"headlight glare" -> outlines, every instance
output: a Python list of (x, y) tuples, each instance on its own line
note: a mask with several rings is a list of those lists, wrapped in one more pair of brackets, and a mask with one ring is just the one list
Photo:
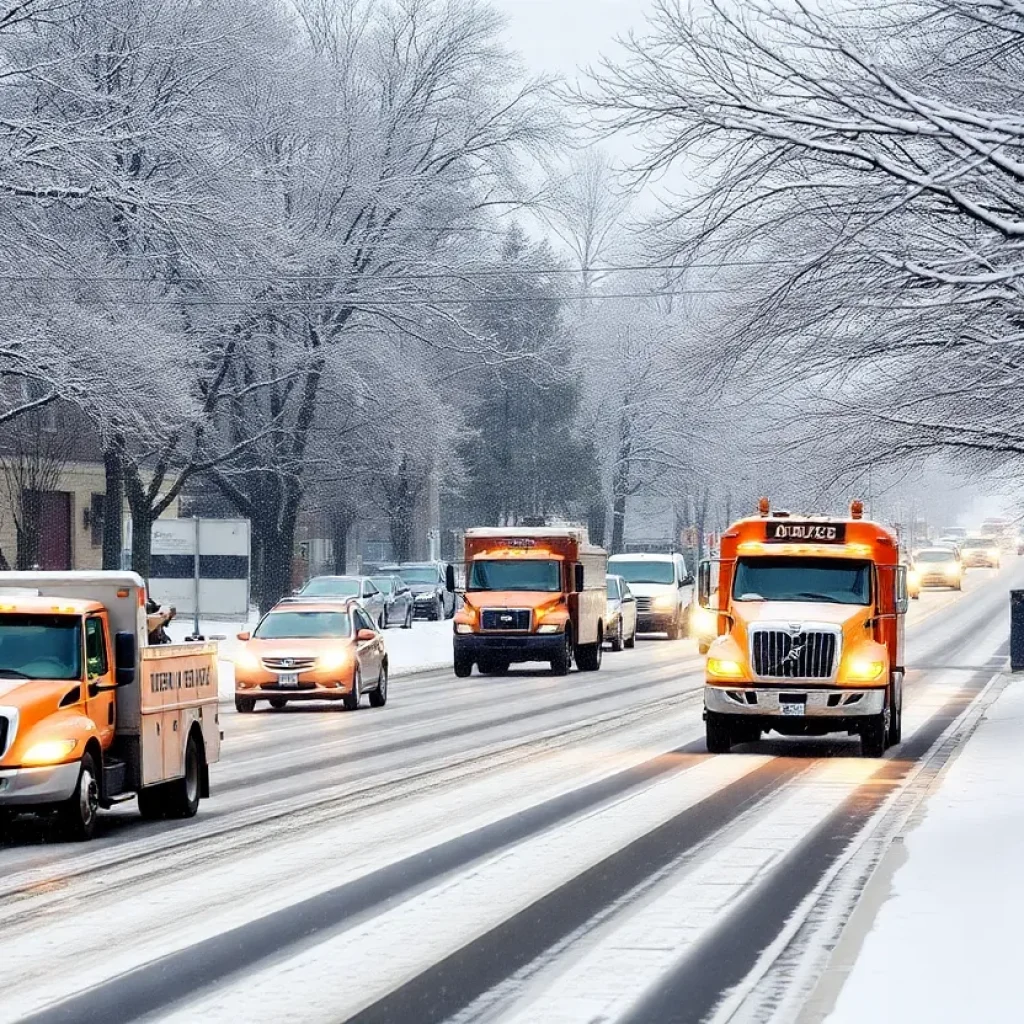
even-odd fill
[(707, 674), (723, 677), (735, 678), (742, 675), (742, 666), (737, 662), (732, 660), (713, 657), (709, 657), (707, 661)]
[(562, 631), (562, 625), (559, 623), (546, 623), (539, 626), (537, 630), (538, 634), (555, 634)]
[(862, 658), (855, 658), (849, 663), (847, 674), (850, 679), (866, 681), (875, 680), (881, 676), (885, 668), (885, 661)]
[(334, 671), (346, 666), (349, 660), (349, 653), (344, 649), (337, 649), (325, 653), (319, 660), (318, 667), (328, 671)]
[(22, 759), (22, 763), (26, 765), (44, 765), (53, 764), (63, 761), (76, 747), (77, 741), (73, 739), (60, 739), (43, 741), (36, 743), (27, 750)]
[(472, 626), (467, 623), (459, 622), (455, 624), (455, 632), (462, 635), (471, 634), (472, 632)]

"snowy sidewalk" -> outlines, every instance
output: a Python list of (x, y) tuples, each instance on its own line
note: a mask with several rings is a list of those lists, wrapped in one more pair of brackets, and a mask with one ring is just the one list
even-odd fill
[(1024, 1020), (1020, 991), (1021, 922), (1024, 915), (1024, 676), (1011, 676), (1008, 685), (985, 713), (979, 725), (926, 802), (923, 820), (905, 838), (905, 856), (893, 875), (879, 911), (831, 1012), (827, 1024), (848, 1024), (926, 1021), (930, 1024)]

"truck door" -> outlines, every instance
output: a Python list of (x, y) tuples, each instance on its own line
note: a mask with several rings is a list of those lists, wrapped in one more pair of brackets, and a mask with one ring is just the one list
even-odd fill
[(86, 669), (86, 687), (85, 700), (86, 712), (97, 728), (103, 748), (107, 749), (113, 741), (115, 728), (115, 693), (112, 676), (112, 660), (108, 649), (106, 621), (97, 614), (86, 618), (85, 629)]

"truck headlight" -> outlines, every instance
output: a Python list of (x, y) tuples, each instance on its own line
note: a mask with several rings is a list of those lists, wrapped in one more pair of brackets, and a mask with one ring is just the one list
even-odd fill
[(885, 661), (856, 658), (850, 662), (847, 671), (847, 677), (854, 680), (867, 681), (875, 680), (881, 676), (885, 668)]
[(558, 623), (547, 623), (539, 626), (537, 630), (538, 634), (554, 634), (562, 631), (562, 626)]
[(708, 674), (723, 677), (734, 678), (742, 676), (743, 672), (742, 667), (738, 662), (732, 660), (709, 657), (706, 664)]
[(457, 622), (455, 625), (455, 632), (464, 635), (472, 633), (472, 626), (467, 623)]
[(53, 764), (63, 761), (76, 747), (77, 741), (73, 739), (62, 739), (43, 741), (35, 744), (29, 748), (21, 759), (24, 765), (46, 765)]
[(671, 610), (675, 605), (675, 599), (671, 596), (666, 595), (666, 596), (655, 597), (652, 603), (652, 607), (657, 610)]

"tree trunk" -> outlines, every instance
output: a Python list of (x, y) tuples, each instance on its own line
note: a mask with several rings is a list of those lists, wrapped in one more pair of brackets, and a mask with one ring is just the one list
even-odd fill
[(259, 575), (255, 589), (260, 614), (266, 613), (283, 597), (292, 592), (292, 567), (300, 492), (297, 487), (278, 501), (269, 503), (264, 513), (251, 524), (260, 553)]
[(347, 575), (348, 541), (349, 534), (355, 522), (355, 516), (337, 509), (332, 512), (331, 517), (333, 560), (333, 570), (336, 575)]
[(627, 499), (630, 487), (631, 431), (628, 410), (622, 409), (619, 421), (619, 433), (618, 456), (613, 476), (613, 515), (611, 553), (616, 554), (622, 552), (624, 545), (624, 531)]
[(104, 452), (105, 492), (103, 506), (102, 535), (102, 568), (106, 570), (115, 570), (121, 568), (122, 524), (124, 501), (123, 465), (119, 454), (113, 447)]
[(23, 489), (20, 496), (20, 514), (17, 519), (16, 526), (17, 545), (16, 550), (16, 568), (24, 571), (38, 568), (41, 524), (40, 497), (39, 492)]
[(152, 529), (155, 518), (148, 504), (131, 508), (132, 522), (131, 555), (131, 569), (137, 573), (148, 583), (151, 573), (152, 551)]

